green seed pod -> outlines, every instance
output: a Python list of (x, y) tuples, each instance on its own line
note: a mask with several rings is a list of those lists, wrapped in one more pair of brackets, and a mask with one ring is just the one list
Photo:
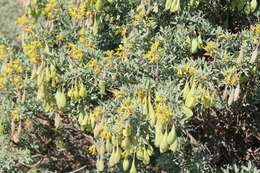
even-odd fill
[(98, 23), (97, 19), (94, 20), (93, 30), (93, 34), (96, 35), (98, 34), (99, 28), (99, 21)]
[(129, 169), (129, 159), (128, 158), (124, 158), (122, 165), (123, 163), (123, 170), (126, 171)]
[(101, 95), (105, 94), (105, 89), (106, 85), (105, 87), (105, 82), (100, 82), (99, 85), (99, 92)]
[(35, 80), (37, 76), (37, 71), (36, 66), (34, 66), (31, 74), (31, 80)]
[(176, 138), (176, 131), (174, 123), (170, 132), (167, 137), (167, 144), (170, 145), (173, 143)]
[(172, 2), (170, 11), (172, 12), (176, 12), (181, 10), (180, 4), (180, 0), (173, 0), (173, 2)]
[(97, 3), (96, 1), (95, 7), (97, 11), (101, 11), (103, 8), (104, 4), (103, 0), (97, 0)]
[(150, 158), (148, 153), (146, 149), (144, 147), (143, 154), (143, 158), (144, 156), (143, 163), (145, 164), (149, 164), (150, 162)]
[(135, 166), (135, 159), (133, 159), (130, 171), (130, 173), (137, 173), (137, 170)]
[(106, 145), (105, 145), (107, 153), (108, 152), (112, 152), (113, 147), (109, 139), (106, 139)]
[(159, 147), (161, 143), (163, 135), (162, 133), (161, 126), (157, 124), (160, 124), (160, 121), (157, 121), (156, 127), (155, 130), (155, 146)]
[(138, 147), (137, 152), (136, 150), (136, 155), (137, 159), (142, 160), (144, 159), (144, 155), (143, 151), (141, 147)]
[(162, 140), (160, 144), (160, 152), (163, 153), (167, 151), (169, 147), (167, 141), (167, 137), (168, 135), (166, 130), (162, 138)]
[(176, 139), (170, 147), (169, 149), (174, 152), (176, 152), (178, 148), (178, 138), (176, 138)]
[(86, 89), (83, 83), (80, 84), (79, 95), (80, 97), (84, 97), (88, 94), (87, 93)]
[(41, 85), (39, 89), (38, 88), (37, 96), (37, 100), (43, 100), (45, 97), (45, 89), (44, 85)]
[(62, 91), (60, 95), (60, 108), (62, 108), (66, 106), (66, 97), (64, 92)]
[(67, 95), (70, 97), (73, 97), (73, 88), (70, 88), (68, 91)]
[(43, 72), (41, 72), (37, 77), (37, 86), (39, 86), (43, 84), (44, 82), (45, 77)]
[(124, 150), (125, 149), (129, 148), (130, 144), (130, 141), (128, 137), (126, 137), (123, 141), (122, 139), (121, 146)]
[(104, 163), (103, 159), (98, 159), (96, 162), (96, 167), (98, 171), (103, 171), (104, 169)]
[(183, 90), (183, 97), (185, 101), (187, 97), (190, 90), (189, 85), (188, 81), (187, 83), (186, 81), (185, 86)]
[(116, 153), (115, 148), (113, 148), (112, 153), (109, 159), (109, 166), (111, 167), (115, 165), (115, 161)]
[(172, 0), (166, 0), (165, 6), (165, 10), (170, 10), (172, 2), (174, 1)]
[(198, 52), (199, 45), (198, 40), (197, 38), (193, 38), (192, 40), (191, 47), (191, 53), (194, 54)]
[(83, 125), (84, 115), (81, 111), (79, 115), (78, 121), (81, 127)]
[(112, 136), (112, 145), (115, 146), (118, 144), (118, 139), (114, 136)]
[(45, 67), (45, 81), (48, 82), (51, 80), (50, 74), (50, 70), (48, 66), (46, 69)]
[(73, 97), (77, 100), (79, 97), (79, 90), (77, 86), (75, 86), (73, 92)]
[(149, 121), (151, 126), (154, 126), (156, 122), (156, 117), (155, 112), (152, 105), (151, 100), (150, 94), (148, 97), (148, 105), (149, 115), (150, 121)]
[(121, 152), (122, 152), (119, 146), (117, 146), (115, 157), (115, 161), (114, 159), (115, 163), (116, 165), (120, 160), (121, 156)]
[(95, 138), (98, 136), (101, 131), (101, 127), (102, 125), (101, 124), (97, 124), (94, 129), (93, 132)]
[(148, 145), (147, 150), (148, 155), (151, 156), (153, 153), (153, 147), (150, 145)]
[(105, 153), (105, 143), (104, 142), (100, 145), (99, 150), (99, 154), (103, 157)]

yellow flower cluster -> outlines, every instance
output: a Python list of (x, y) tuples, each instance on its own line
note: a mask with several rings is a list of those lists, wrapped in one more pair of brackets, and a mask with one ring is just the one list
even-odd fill
[(58, 2), (55, 0), (49, 0), (47, 4), (45, 6), (44, 11), (47, 15), (48, 20), (49, 19), (53, 19), (54, 17), (55, 10), (56, 12), (58, 9)]
[(10, 56), (10, 52), (11, 48), (6, 47), (5, 45), (1, 44), (0, 47), (0, 59), (5, 59), (9, 57)]
[(135, 106), (131, 104), (131, 99), (130, 97), (126, 97), (128, 98), (123, 99), (121, 105), (122, 106), (118, 108), (117, 112), (123, 117), (127, 117), (131, 115), (133, 110), (135, 109)]
[(216, 49), (217, 47), (215, 43), (213, 42), (208, 42), (203, 48), (206, 52), (204, 55), (212, 57), (216, 54)]
[(40, 49), (41, 49), (43, 45), (42, 44), (40, 41), (33, 41), (28, 44), (24, 46), (24, 52), (27, 57), (28, 55), (28, 57), (31, 61), (32, 62), (38, 64), (42, 63), (41, 62), (41, 57), (42, 57), (40, 53)]
[(86, 14), (85, 4), (83, 3), (81, 3), (78, 8), (76, 5), (71, 5), (68, 10), (69, 10), (69, 13), (72, 18), (76, 20), (80, 20), (84, 18)]
[(196, 72), (196, 69), (190, 65), (189, 64), (186, 64), (182, 65), (176, 68), (178, 69), (177, 74), (179, 76), (189, 75), (187, 74), (192, 75)]
[(0, 77), (0, 89), (1, 89), (5, 88), (5, 83), (7, 79), (6, 77)]
[(93, 144), (92, 146), (87, 147), (88, 152), (92, 155), (95, 155), (97, 152), (96, 148)]
[(224, 81), (228, 83), (229, 84), (230, 84), (234, 85), (238, 83), (240, 79), (239, 78), (239, 77), (236, 73), (237, 70), (236, 67), (234, 67), (230, 69), (224, 71), (224, 73), (226, 76), (225, 75)]
[(92, 59), (88, 62), (87, 67), (92, 69), (94, 74), (98, 74), (101, 70), (100, 64), (99, 66), (98, 64), (98, 60), (96, 59)]
[(158, 118), (158, 120), (159, 120), (163, 123), (169, 122), (169, 120), (171, 120), (173, 113), (170, 109), (170, 106), (169, 106), (162, 102), (158, 102), (160, 103), (157, 103), (155, 111), (155, 113)]
[(113, 92), (114, 96), (116, 99), (120, 99), (128, 95), (127, 94), (127, 93), (117, 90), (114, 90)]
[(25, 15), (22, 16), (17, 18), (17, 22), (20, 27), (27, 26), (25, 25), (29, 24), (29, 20), (27, 16)]
[(93, 43), (90, 41), (86, 39), (89, 33), (86, 29), (81, 29), (83, 30), (80, 30), (78, 34), (79, 36), (78, 43), (82, 44), (87, 47), (89, 51), (93, 51), (94, 49)]
[(16, 110), (10, 110), (10, 113), (12, 117), (12, 120), (18, 121), (22, 118), (21, 117), (17, 112)]
[(158, 54), (164, 50), (163, 48), (159, 48), (160, 44), (160, 43), (161, 42), (157, 41), (155, 42), (151, 45), (150, 49), (144, 56), (145, 59), (149, 61), (149, 63), (153, 64), (154, 63), (158, 62), (160, 59), (160, 55)]
[(70, 49), (69, 54), (71, 57), (80, 61), (82, 61), (84, 56), (83, 49), (83, 48), (71, 43), (70, 42), (68, 46)]

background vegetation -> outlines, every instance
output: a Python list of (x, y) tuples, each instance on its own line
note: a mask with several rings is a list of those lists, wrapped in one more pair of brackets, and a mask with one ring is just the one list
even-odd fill
[[(41, 171), (56, 172), (153, 172), (236, 172), (259, 173), (260, 155), (259, 111), (260, 101), (259, 78), (260, 8), (257, 0), (182, 0), (81, 0), (77, 1), (53, 0), (31, 0), (18, 18), (13, 20), (20, 10), (9, 11), (5, 14), (10, 19), (4, 20), (0, 44), (0, 63), (1, 67), (0, 80), (0, 172), (37, 172)], [(1, 1), (6, 8), (10, 4), (18, 9), (12, 2)]]

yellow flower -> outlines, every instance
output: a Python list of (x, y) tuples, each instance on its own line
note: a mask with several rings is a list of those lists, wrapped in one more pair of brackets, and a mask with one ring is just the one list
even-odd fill
[(29, 20), (27, 16), (25, 15), (22, 16), (17, 18), (17, 21), (18, 25), (22, 27), (23, 26), (27, 25), (29, 22)]
[(63, 39), (64, 37), (64, 35), (60, 34), (59, 33), (56, 37), (56, 40), (59, 41)]
[(171, 111), (169, 106), (164, 103), (159, 103), (156, 105), (156, 109), (155, 111), (156, 115), (160, 120), (160, 121), (164, 123), (169, 121), (171, 117), (172, 114), (173, 116), (173, 112)]
[(87, 67), (92, 68), (95, 66), (96, 66), (96, 65), (98, 61), (97, 59), (92, 59), (88, 62)]
[(95, 155), (97, 152), (96, 148), (93, 144), (91, 147), (90, 145), (87, 149), (88, 151), (91, 155)]
[(9, 57), (10, 56), (8, 50), (8, 49), (5, 45), (1, 44), (0, 47), (0, 59), (4, 59)]

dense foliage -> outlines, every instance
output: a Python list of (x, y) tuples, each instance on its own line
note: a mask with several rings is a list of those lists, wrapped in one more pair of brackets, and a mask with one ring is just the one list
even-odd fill
[(19, 43), (15, 44), (5, 39), (0, 39), (0, 63), (1, 67), (0, 82), (0, 152), (0, 168), (1, 172), (33, 171), (42, 170), (68, 172), (72, 170), (98, 172), (186, 172), (259, 172), (259, 139), (260, 73), (259, 69), (260, 17), (260, 8), (256, 0), (165, 0), (76, 0), (30, 0), (23, 15), (16, 20), (21, 30), (17, 38)]

